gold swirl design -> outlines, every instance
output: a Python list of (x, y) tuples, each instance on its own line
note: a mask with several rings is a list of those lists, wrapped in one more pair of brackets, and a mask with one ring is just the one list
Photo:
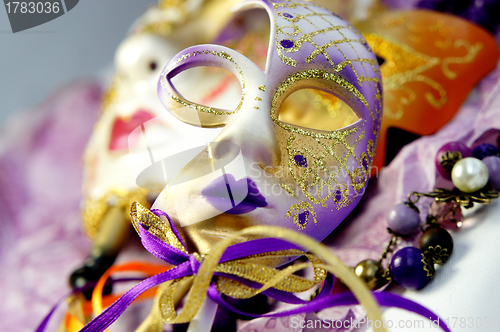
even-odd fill
[[(242, 85), (242, 94), (241, 99), (235, 110), (229, 111), (212, 107), (209, 107), (192, 102), (189, 101), (180, 96), (171, 95), (171, 98), (176, 102), (184, 106), (192, 108), (200, 112), (208, 113), (218, 115), (231, 115), (237, 113), (241, 108), (243, 104), (245, 96), (245, 90), (246, 86), (244, 77), (243, 72), (241, 68), (235, 61), (232, 56), (225, 52), (219, 52), (207, 50), (197, 51), (191, 53), (185, 54), (176, 60), (177, 63), (182, 61), (190, 57), (194, 57), (202, 54), (207, 55), (213, 55), (225, 59), (233, 64), (240, 76), (240, 80)], [(161, 79), (160, 83), (163, 88), (167, 88), (166, 87), (164, 82), (166, 73), (164, 71), (161, 75)]]
[[(407, 85), (413, 82), (423, 83), (431, 90), (424, 93), (424, 98), (434, 109), (439, 110), (448, 102), (448, 93), (440, 83), (426, 75), (427, 71), (439, 65), (446, 79), (453, 80), (458, 77), (457, 72), (451, 69), (450, 65), (461, 65), (473, 62), (483, 48), (483, 44), (479, 43), (472, 44), (466, 40), (460, 39), (454, 41), (453, 49), (465, 49), (466, 54), (462, 56), (450, 56), (443, 58), (427, 55), (417, 51), (411, 47), (395, 40), (388, 36), (374, 33), (364, 35), (366, 39), (376, 54), (385, 59), (384, 63), (381, 67), (386, 98), (395, 98), (393, 93), (386, 92), (397, 91), (402, 94), (396, 102), (386, 103), (384, 115), (395, 120), (402, 118), (407, 107), (417, 100), (417, 93)], [(405, 25), (409, 31), (436, 31), (443, 35), (444, 27), (438, 22), (430, 27), (419, 27), (415, 25)], [(434, 43), (440, 48), (447, 48), (451, 47), (451, 42), (438, 40)], [(400, 21), (393, 22), (393, 25), (400, 25), (404, 23), (404, 18)], [(390, 109), (387, 105), (395, 105), (396, 109)]]

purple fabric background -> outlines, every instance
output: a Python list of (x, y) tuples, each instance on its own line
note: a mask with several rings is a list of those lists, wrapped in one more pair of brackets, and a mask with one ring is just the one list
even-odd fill
[(67, 274), (84, 259), (90, 245), (81, 229), (79, 206), (81, 196), (82, 154), (98, 114), (100, 102), (101, 88), (97, 83), (84, 82), (73, 84), (49, 97), (42, 105), (17, 117), (4, 126), (0, 143), (0, 265), (0, 331), (32, 331), (53, 303), (68, 290)]

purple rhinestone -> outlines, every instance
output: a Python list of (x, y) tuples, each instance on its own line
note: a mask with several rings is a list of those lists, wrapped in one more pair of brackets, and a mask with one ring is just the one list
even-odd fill
[(424, 268), (424, 264), (422, 261), (423, 253), (420, 249), (413, 247), (407, 247), (399, 250), (393, 255), (390, 266), (390, 272), (393, 279), (395, 281), (401, 286), (407, 289), (420, 289), (427, 285), (430, 280), (430, 278)]
[(495, 190), (500, 191), (500, 157), (494, 156), (491, 156), (487, 157), (482, 160), (487, 167), (488, 168), (489, 176), (489, 182), (493, 187)]
[(281, 40), (281, 42), (280, 42), (282, 47), (286, 49), (294, 47), (294, 41), (287, 39), (283, 39), (285, 40)]
[(302, 155), (295, 155), (294, 158), (295, 163), (299, 166), (304, 167), (308, 167), (307, 159)]
[(300, 213), (298, 216), (298, 220), (299, 224), (304, 225), (305, 225), (306, 222), (309, 216), (309, 211), (307, 211)]
[(367, 159), (362, 159), (362, 165), (365, 170), (368, 168), (368, 163)]
[(282, 15), (287, 18), (291, 18), (289, 19), (293, 18), (293, 15), (292, 15), (288, 13), (283, 13)]
[[(472, 153), (471, 149), (467, 147), (464, 143), (456, 141), (458, 142), (451, 142), (444, 145), (439, 149), (436, 155), (435, 161), (435, 165), (438, 172), (442, 177), (446, 179), (451, 180), (451, 171), (453, 167), (454, 161), (459, 161), (452, 158), (456, 156), (456, 152), (460, 153), (461, 158), (472, 157)], [(445, 160), (448, 160), (448, 163), (441, 163)], [(449, 153), (448, 156), (445, 154)]]
[(401, 203), (394, 206), (389, 213), (387, 219), (387, 223), (389, 228), (393, 231), (398, 234), (404, 235), (408, 235), (416, 231), (420, 224), (420, 220), (419, 213), (411, 208), (405, 204)]
[(500, 158), (500, 150), (495, 146), (491, 144), (485, 143), (484, 143), (475, 147), (472, 151), (473, 157), (483, 160), (481, 159), (491, 156), (499, 156)]
[(342, 194), (340, 190), (337, 190), (335, 196), (335, 198), (339, 203), (342, 199)]

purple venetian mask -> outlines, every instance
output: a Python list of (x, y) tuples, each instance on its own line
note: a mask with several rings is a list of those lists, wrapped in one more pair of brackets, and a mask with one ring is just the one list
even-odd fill
[[(270, 42), (264, 71), (242, 54), (221, 45), (199, 45), (182, 50), (166, 65), (159, 80), (158, 91), (162, 103), (180, 121), (200, 127), (223, 127), (216, 139), (186, 165), (174, 179), (170, 180), (152, 207), (167, 212), (199, 253), (206, 253), (215, 242), (226, 234), (251, 225), (275, 225), (301, 231), (319, 240), (323, 239), (337, 227), (359, 202), (367, 185), (379, 133), (382, 109), (382, 91), (380, 71), (376, 58), (362, 35), (347, 22), (324, 9), (304, 1), (290, 1), (256, 0), (244, 2), (239, 6), (240, 16), (260, 9), (266, 11), (270, 19)], [(206, 106), (188, 100), (173, 86), (172, 79), (184, 70), (202, 66), (220, 67), (230, 71), (240, 82), (242, 95), (237, 95), (237, 105), (233, 110)], [(301, 114), (297, 122), (288, 112), (301, 103), (285, 106), (290, 95), (308, 89), (315, 89), (317, 95), (350, 110), (355, 117), (355, 121), (345, 122), (345, 118), (333, 112), (317, 116), (313, 113)], [(191, 88), (195, 90), (199, 82), (194, 81)]]

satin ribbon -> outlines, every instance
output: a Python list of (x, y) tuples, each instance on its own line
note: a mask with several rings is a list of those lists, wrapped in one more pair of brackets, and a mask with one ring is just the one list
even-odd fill
[[(219, 242), (203, 260), (198, 254), (188, 252), (182, 238), (172, 222), (164, 212), (156, 210), (149, 211), (135, 202), (131, 208), (132, 221), (141, 238), (141, 242), (148, 251), (175, 267), (168, 271), (160, 273), (143, 281), (131, 289), (84, 327), (81, 331), (102, 331), (109, 326), (119, 317), (135, 298), (148, 289), (167, 282), (159, 301), (160, 311), (165, 321), (169, 323), (187, 323), (195, 316), (207, 295), (222, 307), (233, 312), (253, 317), (275, 317), (320, 310), (328, 307), (361, 303), (364, 307), (370, 320), (375, 321), (382, 321), (378, 304), (398, 307), (415, 312), (429, 319), (437, 320), (437, 316), (427, 309), (413, 302), (389, 293), (371, 293), (365, 284), (325, 246), (306, 236), (280, 227), (256, 226), (244, 229)], [(333, 275), (325, 276), (322, 289), (317, 297), (310, 301), (305, 301), (290, 293), (286, 289), (301, 288), (303, 280), (293, 274), (296, 270), (304, 268), (304, 264), (296, 264), (280, 270), (262, 266), (265, 276), (271, 276), (267, 281), (254, 274), (256, 266), (248, 260), (263, 257), (289, 257), (307, 254), (315, 270), (315, 281), (309, 283), (316, 284), (322, 280), (322, 271), (327, 271), (339, 278), (353, 293), (330, 295), (333, 285)], [(302, 305), (292, 310), (264, 315), (252, 315), (238, 311), (226, 302), (221, 294), (221, 288), (226, 292), (233, 286), (244, 290), (239, 294), (244, 297), (252, 293), (262, 293), (282, 301), (295, 304)], [(188, 294), (183, 308), (178, 315), (173, 307), (172, 296), (176, 284), (185, 279), (193, 279), (193, 286)], [(264, 237), (272, 234), (273, 238), (264, 238), (233, 244), (239, 237), (253, 235)], [(218, 280), (222, 278), (232, 286), (225, 288)], [(317, 259), (301, 250), (297, 245), (315, 255)], [(379, 332), (386, 331), (383, 326), (373, 330)], [(450, 331), (442, 324), (443, 331)], [(161, 220), (161, 216), (166, 217), (166, 222)], [(241, 267), (235, 270), (227, 267)], [(295, 279), (300, 285), (293, 285)]]
[[(196, 314), (207, 295), (224, 309), (250, 317), (276, 317), (316, 311), (335, 306), (362, 304), (370, 321), (382, 321), (379, 305), (402, 308), (438, 322), (444, 331), (450, 331), (440, 318), (429, 310), (419, 304), (390, 293), (373, 293), (367, 288), (366, 284), (347, 267), (325, 246), (306, 236), (284, 228), (269, 226), (255, 226), (244, 229), (218, 242), (204, 258), (196, 253), (189, 253), (181, 236), (168, 216), (164, 212), (157, 210), (149, 210), (134, 202), (131, 209), (132, 223), (140, 235), (142, 244), (149, 252), (175, 267), (144, 280), (129, 290), (79, 331), (86, 332), (102, 332), (115, 321), (136, 298), (149, 289), (161, 285), (152, 314), (160, 316), (168, 323), (185, 323), (190, 321)], [(237, 297), (244, 298), (261, 293), (283, 302), (300, 305), (294, 309), (262, 315), (253, 315), (239, 311), (224, 300), (222, 294), (230, 294)], [(308, 257), (315, 271), (314, 282), (292, 274), (309, 264), (295, 264), (280, 270), (254, 263), (263, 258), (286, 258), (301, 256)], [(172, 298), (176, 285), (181, 281), (191, 279), (194, 283), (179, 314), (175, 311)], [(302, 300), (294, 295), (294, 291), (316, 285), (322, 282), (323, 286), (318, 295), (311, 301)], [(333, 275), (341, 280), (352, 292), (331, 295), (334, 281)], [(233, 244), (237, 239), (246, 236), (255, 236), (259, 239)], [(382, 324), (378, 328), (374, 326), (375, 332), (387, 331)], [(264, 238), (271, 233), (273, 238)], [(162, 215), (167, 221), (161, 220)]]

